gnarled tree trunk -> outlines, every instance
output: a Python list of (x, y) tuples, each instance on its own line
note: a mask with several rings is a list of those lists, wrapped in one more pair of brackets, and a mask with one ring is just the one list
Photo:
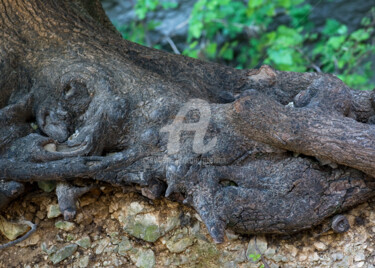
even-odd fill
[(94, 180), (137, 189), (148, 198), (167, 197), (193, 207), (197, 210), (215, 241), (224, 241), (224, 228), (229, 227), (241, 233), (292, 233), (321, 223), (324, 219), (374, 196), (375, 148), (374, 105), (374, 93), (353, 91), (334, 76), (325, 74), (280, 72), (265, 65), (257, 70), (238, 70), (148, 48), (123, 40), (109, 22), (98, 1), (76, 0), (0, 0), (0, 160), (0, 208), (23, 191), (22, 183), (45, 180), (59, 180), (57, 191), (61, 210), (67, 220), (75, 216), (75, 199), (91, 187), (77, 188), (66, 183), (83, 178), (87, 184)]

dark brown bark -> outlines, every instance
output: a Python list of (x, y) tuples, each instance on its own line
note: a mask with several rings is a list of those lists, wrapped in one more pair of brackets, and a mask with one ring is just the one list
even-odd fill
[(374, 195), (375, 154), (374, 101), (373, 92), (358, 92), (349, 88), (334, 76), (325, 74), (280, 72), (265, 65), (258, 70), (238, 70), (144, 47), (121, 39), (109, 23), (98, 1), (0, 0), (0, 181), (0, 207), (19, 195), (23, 188), (21, 183), (44, 180), (57, 180), (60, 208), (68, 220), (75, 214), (75, 199), (91, 187), (78, 188), (67, 186), (66, 181), (83, 180), (87, 184), (94, 180), (136, 189), (149, 198), (167, 197), (194, 207), (202, 218), (215, 241), (223, 241), (225, 228), (230, 227), (241, 233), (292, 233), (320, 224), (324, 219), (366, 200)]

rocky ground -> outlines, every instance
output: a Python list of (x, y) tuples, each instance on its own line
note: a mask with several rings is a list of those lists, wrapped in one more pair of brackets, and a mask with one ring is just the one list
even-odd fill
[[(264, 267), (257, 250), (262, 253), (267, 264), (272, 267), (375, 267), (375, 200), (366, 203), (346, 213), (352, 227), (346, 234), (334, 234), (330, 231), (324, 232), (326, 226), (320, 226), (312, 230), (290, 236), (239, 236), (231, 231), (227, 231), (227, 241), (221, 245), (214, 244), (201, 220), (194, 210), (166, 200), (151, 201), (135, 193), (124, 193), (119, 189), (105, 186), (88, 193), (80, 199), (78, 217), (72, 222), (64, 222), (60, 214), (54, 194), (38, 190), (13, 203), (0, 219), (0, 231), (9, 236), (25, 231), (23, 226), (10, 224), (13, 220), (26, 219), (38, 224), (37, 230), (30, 238), (18, 245), (0, 252), (0, 267), (156, 267)], [(1, 244), (8, 241), (3, 234), (0, 239)]]

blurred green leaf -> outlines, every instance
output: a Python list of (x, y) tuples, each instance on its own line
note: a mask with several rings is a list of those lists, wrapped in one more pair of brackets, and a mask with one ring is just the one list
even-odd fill
[(270, 59), (275, 63), (279, 65), (292, 65), (293, 63), (292, 53), (290, 50), (286, 49), (282, 49), (278, 50), (268, 50), (267, 52), (269, 56)]
[(162, 2), (162, 4), (161, 4), (164, 10), (165, 9), (173, 9), (177, 7), (178, 5), (178, 3), (176, 2)]
[(263, 3), (263, 0), (249, 0), (248, 3), (248, 7), (251, 8), (255, 8), (259, 6)]
[(370, 34), (366, 31), (364, 29), (360, 29), (356, 31), (351, 34), (350, 37), (354, 39), (355, 41), (359, 42), (367, 40), (370, 38)]
[(208, 57), (214, 59), (216, 55), (217, 48), (217, 44), (215, 43), (211, 43), (206, 46), (205, 51)]
[(330, 36), (338, 34), (342, 35), (347, 33), (347, 27), (344, 25), (333, 19), (327, 19), (326, 25), (325, 26), (322, 32), (323, 32), (323, 34)]
[[(254, 68), (264, 64), (269, 64), (279, 70), (303, 72), (308, 71), (316, 71), (316, 66), (324, 72), (334, 73), (350, 86), (357, 88), (368, 89), (374, 86), (368, 82), (374, 75), (374, 63), (369, 60), (375, 53), (375, 46), (371, 45), (375, 42), (373, 25), (375, 24), (375, 9), (362, 19), (362, 27), (348, 34), (348, 27), (333, 19), (327, 19), (322, 31), (318, 32), (308, 17), (313, 7), (304, 0), (251, 0), (247, 1), (239, 0), (196, 0), (189, 18), (188, 31), (186, 46), (181, 48), (182, 54), (192, 57), (215, 61), (233, 66), (237, 68)], [(150, 40), (149, 33), (159, 25), (160, 21), (153, 21), (146, 15), (150, 12), (156, 12), (160, 9), (170, 9), (178, 7), (178, 1), (170, 0), (134, 0), (134, 9), (137, 19), (129, 24), (116, 26), (124, 38), (144, 45)], [(288, 18), (285, 25), (275, 24), (276, 16)], [(146, 44), (154, 47), (161, 48), (163, 43), (159, 42), (155, 44)]]
[(333, 36), (328, 39), (327, 45), (332, 47), (332, 48), (336, 50), (340, 48), (340, 45), (341, 47), (346, 39), (346, 36)]

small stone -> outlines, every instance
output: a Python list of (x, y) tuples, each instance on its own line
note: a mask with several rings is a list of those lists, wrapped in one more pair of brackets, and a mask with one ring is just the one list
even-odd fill
[(363, 261), (358, 263), (357, 262), (356, 267), (360, 268), (364, 266), (365, 262)]
[(90, 215), (86, 213), (84, 215), (81, 211), (80, 213), (78, 213), (76, 217), (75, 222), (81, 225), (82, 226), (86, 226), (91, 224), (94, 218)]
[(58, 234), (56, 234), (56, 239), (55, 237), (56, 241), (60, 242), (64, 242), (64, 239)]
[(332, 260), (334, 261), (338, 261), (343, 259), (344, 257), (344, 255), (340, 252), (336, 252), (338, 253), (333, 253), (331, 256)]
[(294, 108), (294, 102), (290, 102), (285, 106), (288, 107)]
[(224, 264), (223, 268), (237, 268), (238, 266), (236, 262), (232, 261), (228, 262), (224, 263)]
[(118, 253), (123, 256), (125, 256), (127, 251), (131, 250), (133, 247), (129, 239), (128, 238), (124, 238), (122, 242), (119, 243)]
[(190, 233), (194, 235), (198, 234), (200, 231), (200, 225), (199, 221), (196, 221), (192, 227), (190, 229)]
[(168, 216), (165, 224), (161, 224), (161, 229), (162, 235), (163, 235), (168, 232), (172, 230), (178, 226), (180, 225), (180, 223), (179, 214), (175, 213), (173, 214), (171, 214)]
[(75, 243), (81, 247), (85, 248), (86, 249), (90, 247), (91, 247), (91, 241), (90, 237), (86, 236), (87, 237), (84, 237), (76, 241)]
[(346, 256), (338, 263), (338, 267), (350, 267), (350, 264), (351, 266), (353, 260), (352, 260), (350, 256)]
[(29, 205), (28, 207), (28, 211), (32, 213), (35, 213), (36, 211), (36, 207), (35, 206)]
[(38, 211), (36, 214), (37, 217), (41, 220), (43, 220), (45, 218), (45, 214), (41, 211)]
[(296, 256), (298, 252), (298, 250), (295, 246), (287, 244), (286, 243), (285, 248), (286, 248), (288, 253), (293, 257), (297, 257)]
[[(253, 255), (263, 254), (267, 249), (268, 245), (266, 240), (264, 236), (259, 236), (257, 237), (256, 238), (256, 246), (255, 243), (255, 238), (252, 238), (249, 243), (247, 248), (246, 255), (248, 259), (248, 260), (252, 261), (252, 258), (248, 257), (252, 254)], [(259, 249), (260, 253), (258, 251)]]
[(30, 122), (30, 126), (35, 130), (39, 129), (38, 128), (38, 125), (36, 123), (32, 122), (31, 124)]
[(137, 255), (137, 260), (135, 264), (137, 267), (146, 268), (151, 268), (155, 266), (155, 256), (154, 252), (150, 249), (146, 250), (140, 250)]
[(281, 260), (283, 262), (288, 262), (289, 260), (290, 259), (286, 256), (283, 256)]
[(198, 221), (203, 222), (203, 221), (199, 215), (200, 214), (195, 213), (194, 216)]
[(118, 250), (119, 246), (117, 245), (113, 245), (112, 244), (108, 245), (105, 249), (104, 252), (111, 253), (118, 253)]
[(275, 255), (270, 257), (265, 256), (268, 258), (273, 260), (277, 263), (278, 263), (282, 261), (283, 261), (284, 255), (278, 254)]
[(4, 217), (0, 216), (0, 231), (6, 238), (10, 240), (14, 240), (18, 237), (26, 233), (30, 228), (29, 226), (21, 224), (12, 223), (6, 220)]
[(238, 235), (231, 230), (227, 230), (225, 231), (226, 233), (226, 237), (227, 235), (228, 240), (233, 241), (238, 239), (239, 235)]
[(308, 259), (310, 260), (308, 261), (318, 261), (319, 259), (319, 255), (315, 252), (313, 252), (313, 253), (309, 255)]
[(143, 240), (150, 242), (154, 242), (162, 235), (156, 221), (152, 215), (146, 214), (147, 215), (143, 215), (135, 221), (130, 221), (125, 225), (124, 230), (131, 235)]
[(354, 261), (358, 262), (366, 260), (365, 259), (365, 255), (361, 252), (357, 253), (354, 257)]
[(327, 247), (324, 243), (320, 242), (316, 242), (313, 244), (316, 249), (316, 250), (321, 251), (323, 251), (327, 249)]
[(20, 247), (25, 247), (33, 245), (35, 245), (39, 244), (40, 240), (41, 239), (39, 234), (35, 233), (33, 234), (27, 239), (16, 245)]
[(111, 202), (109, 206), (109, 211), (111, 214), (119, 209), (119, 204), (116, 202)]
[(307, 254), (303, 253), (301, 253), (298, 258), (299, 261), (306, 261), (308, 257)]
[(177, 241), (172, 240), (168, 240), (166, 243), (166, 245), (170, 252), (176, 253), (180, 253), (186, 250), (189, 246), (193, 245), (193, 239), (190, 237), (185, 237)]
[(276, 251), (276, 250), (272, 248), (268, 248), (264, 253), (264, 256), (269, 259), (273, 259), (271, 258), (275, 255)]
[(73, 255), (76, 251), (78, 247), (79, 246), (75, 244), (71, 244), (62, 248), (55, 253), (51, 254), (49, 257), (49, 259), (54, 263), (52, 264), (56, 264)]
[(120, 260), (114, 255), (112, 255), (112, 262), (115, 267), (119, 267), (120, 265)]
[(55, 223), (55, 227), (59, 229), (67, 231), (71, 231), (75, 228), (75, 224), (71, 222), (63, 221), (59, 221)]
[(144, 205), (138, 202), (132, 202), (129, 207), (129, 214), (133, 214), (133, 215), (141, 213), (144, 209)]
[(85, 196), (81, 197), (80, 202), (80, 207), (84, 207), (89, 205), (95, 202), (96, 202), (97, 198), (96, 196), (92, 195), (83, 195)]
[(48, 254), (49, 255), (54, 253), (58, 250), (56, 246), (54, 245), (52, 245), (48, 250), (47, 245), (44, 241), (41, 245), (41, 250)]
[(52, 204), (54, 205), (49, 205), (47, 209), (47, 218), (52, 219), (50, 218), (55, 218), (61, 215), (61, 213), (58, 205), (56, 204)]
[(75, 239), (74, 235), (70, 234), (67, 234), (65, 238), (65, 241), (70, 242), (74, 240)]
[(57, 147), (56, 144), (52, 143), (49, 143), (43, 146), (43, 147), (46, 151), (51, 152), (55, 152), (57, 151)]
[(235, 252), (230, 252), (229, 255), (230, 253), (231, 260), (235, 261), (236, 263), (247, 262), (246, 251), (246, 249), (242, 246), (244, 245), (238, 245), (242, 248), (240, 249), (239, 249)]
[(56, 187), (56, 182), (54, 181), (38, 181), (38, 187), (43, 190), (43, 191), (48, 193), (53, 191)]
[(84, 268), (88, 267), (89, 261), (89, 256), (85, 256), (83, 257), (79, 260), (79, 264), (78, 264), (80, 268)]
[[(139, 239), (144, 240), (148, 242), (154, 242), (167, 233), (172, 230), (176, 228), (180, 223), (180, 214), (178, 210), (173, 208), (167, 209), (164, 206), (161, 210), (157, 210), (153, 207), (143, 202), (133, 202), (129, 205), (131, 206), (127, 205), (127, 209), (121, 209), (111, 214), (111, 217), (118, 219), (123, 226), (125, 232)], [(164, 212), (163, 209), (166, 209)]]
[(117, 239), (119, 235), (119, 232), (111, 232), (110, 235), (111, 239)]
[(110, 239), (111, 244), (118, 245), (120, 242), (119, 237), (119, 233), (117, 232), (112, 232), (110, 235), (111, 239), (111, 241)]
[(110, 239), (109, 238), (105, 238), (100, 240), (98, 245), (95, 251), (95, 254), (100, 255), (98, 254), (102, 254), (104, 250), (110, 243)]

